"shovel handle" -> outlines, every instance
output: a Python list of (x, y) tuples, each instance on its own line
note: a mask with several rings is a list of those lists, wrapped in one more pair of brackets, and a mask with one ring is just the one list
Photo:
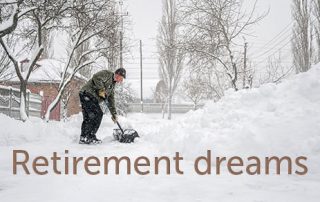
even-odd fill
[(124, 132), (118, 121), (116, 121), (116, 123), (121, 131), (124, 136)]

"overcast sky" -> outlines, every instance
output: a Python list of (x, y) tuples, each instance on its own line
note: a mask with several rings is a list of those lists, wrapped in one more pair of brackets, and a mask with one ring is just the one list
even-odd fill
[[(133, 57), (126, 58), (125, 66), (128, 70), (128, 77), (127, 82), (132, 83), (132, 86), (137, 93), (137, 95), (140, 95), (140, 83), (139, 78), (140, 73), (139, 56), (139, 45), (138, 40), (142, 40), (143, 44), (144, 72), (144, 85), (143, 85), (145, 97), (151, 97), (153, 90), (158, 80), (158, 68), (156, 56), (156, 47), (155, 38), (157, 34), (158, 24), (161, 18), (162, 0), (125, 0), (124, 4), (127, 8), (132, 25), (132, 29), (128, 31), (133, 40), (134, 45), (132, 49)], [(289, 54), (290, 46), (288, 42), (290, 38), (292, 24), (290, 7), (291, 5), (291, 0), (258, 0), (257, 5), (257, 12), (264, 12), (270, 9), (269, 14), (257, 25), (252, 30), (253, 37), (246, 37), (246, 41), (248, 42), (248, 57), (251, 57), (253, 62), (258, 63), (258, 65), (262, 65), (266, 63), (266, 58), (271, 55), (276, 55), (281, 47), (281, 53), (284, 57), (284, 63), (289, 63), (291, 59)], [(253, 6), (253, 0), (245, 0), (247, 10)]]

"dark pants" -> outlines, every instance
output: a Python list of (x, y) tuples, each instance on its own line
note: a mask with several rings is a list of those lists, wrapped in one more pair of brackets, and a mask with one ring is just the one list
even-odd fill
[(103, 113), (100, 107), (98, 100), (92, 95), (88, 93), (84, 92), (79, 93), (81, 105), (82, 106), (83, 120), (81, 128), (81, 136), (83, 137), (92, 138), (96, 137), (96, 133), (100, 126), (103, 115)]

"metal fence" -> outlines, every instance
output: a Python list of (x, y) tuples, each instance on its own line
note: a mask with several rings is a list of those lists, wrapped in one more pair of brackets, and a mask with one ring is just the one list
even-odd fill
[[(3, 113), (11, 117), (18, 119), (20, 119), (20, 90), (15, 88), (0, 85), (0, 113)], [(39, 94), (34, 94), (29, 91), (27, 91), (26, 104), (27, 114), (30, 116), (37, 117), (41, 117), (42, 96), (38, 95)]]
[[(145, 103), (142, 105), (139, 103), (130, 103), (129, 106), (129, 112), (141, 112), (143, 111), (145, 113), (160, 113), (164, 110), (166, 113), (167, 111), (167, 106), (163, 103)], [(185, 113), (195, 108), (193, 104), (172, 104), (172, 113)], [(204, 107), (203, 106), (203, 104), (199, 105), (197, 105), (196, 109)]]

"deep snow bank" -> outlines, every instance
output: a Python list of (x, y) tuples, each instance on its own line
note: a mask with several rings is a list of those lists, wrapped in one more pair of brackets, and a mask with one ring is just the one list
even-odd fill
[(0, 146), (15, 146), (17, 145), (31, 142), (35, 144), (39, 143), (43, 144), (45, 142), (54, 142), (57, 144), (62, 143), (67, 144), (75, 141), (79, 136), (82, 117), (79, 115), (75, 116), (68, 122), (62, 122), (52, 121), (48, 123), (41, 119), (32, 117), (25, 122), (19, 121), (0, 113), (0, 129), (1, 127), (0, 136)]
[(302, 73), (278, 85), (272, 84), (267, 84), (255, 89), (243, 90), (236, 92), (228, 91), (223, 99), (216, 103), (209, 102), (205, 105), (204, 109), (189, 113), (181, 120), (162, 126), (158, 131), (148, 138), (152, 141), (157, 141), (163, 151), (179, 151), (190, 157), (201, 154), (205, 154), (204, 151), (211, 148), (216, 155), (254, 155), (258, 156), (271, 155), (306, 155), (309, 157), (314, 158), (320, 154), (320, 64), (319, 64), (306, 73)]

